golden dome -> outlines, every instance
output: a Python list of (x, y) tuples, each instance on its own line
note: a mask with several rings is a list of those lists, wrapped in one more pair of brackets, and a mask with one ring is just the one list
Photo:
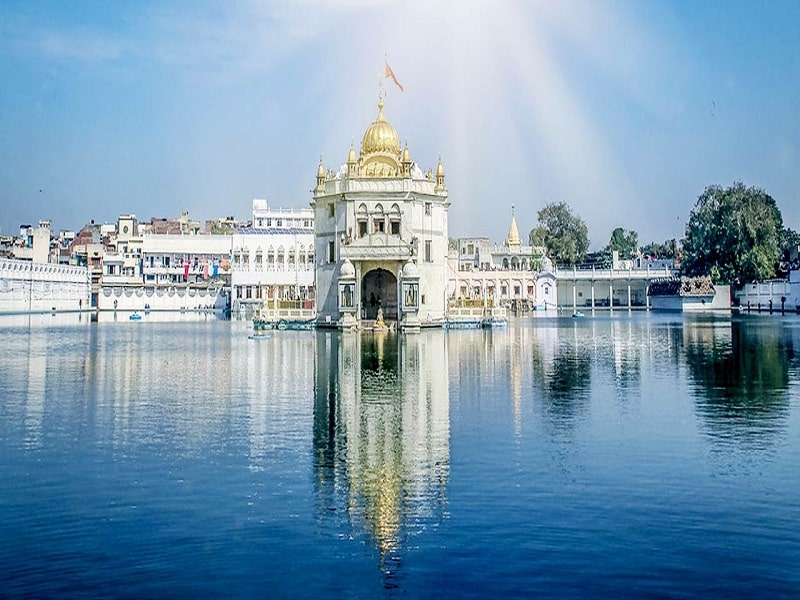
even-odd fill
[(356, 162), (356, 158), (354, 150), (352, 143), (348, 154), (348, 163), (354, 163)]
[(365, 133), (362, 141), (361, 150), (362, 156), (380, 152), (389, 153), (395, 156), (399, 156), (400, 152), (400, 146), (398, 134), (394, 128), (385, 118), (382, 111), (383, 105), (382, 98), (378, 103), (379, 112), (376, 120), (370, 124)]
[(444, 168), (441, 159), (441, 157), (439, 157), (439, 161), (437, 166), (436, 173), (437, 176), (444, 176)]
[(317, 172), (317, 177), (323, 177), (325, 176), (325, 172), (324, 168), (321, 157)]

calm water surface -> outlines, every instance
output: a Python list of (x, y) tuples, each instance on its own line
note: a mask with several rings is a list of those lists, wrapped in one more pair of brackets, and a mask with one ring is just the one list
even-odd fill
[(0, 597), (151, 597), (533, 597), (800, 598), (800, 319), (759, 317), (725, 321), (622, 313), (577, 319), (554, 317), (513, 321), (506, 330), (425, 331), (418, 335), (279, 331), (264, 339), (249, 340), (247, 323), (193, 317), (171, 322), (147, 314), (141, 322), (48, 315), (0, 319)]

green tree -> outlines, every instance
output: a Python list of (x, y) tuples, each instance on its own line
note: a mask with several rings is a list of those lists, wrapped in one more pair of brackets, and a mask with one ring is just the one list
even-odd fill
[(666, 240), (662, 243), (652, 242), (646, 245), (641, 248), (643, 254), (651, 257), (655, 259), (673, 259), (677, 258), (677, 241), (673, 237), (672, 239)]
[(786, 261), (793, 260), (797, 255), (798, 251), (800, 248), (800, 234), (790, 228), (784, 228), (781, 235), (780, 252), (781, 250), (781, 258)]
[(537, 214), (538, 218), (538, 226), (530, 232), (529, 241), (531, 246), (544, 246), (547, 250), (547, 254), (554, 263), (572, 266), (581, 262), (586, 254), (589, 245), (588, 230), (584, 221), (578, 216), (573, 214), (567, 204), (563, 202), (546, 204)]
[(691, 276), (710, 275), (715, 282), (737, 285), (765, 279), (773, 276), (778, 258), (783, 227), (781, 214), (773, 198), (762, 190), (737, 182), (727, 189), (717, 185), (708, 186), (700, 196), (690, 214), (683, 243), (683, 272)]
[(630, 230), (625, 230), (621, 227), (617, 227), (613, 231), (609, 242), (605, 249), (608, 252), (617, 251), (620, 259), (632, 259), (638, 250), (638, 235), (636, 231)]

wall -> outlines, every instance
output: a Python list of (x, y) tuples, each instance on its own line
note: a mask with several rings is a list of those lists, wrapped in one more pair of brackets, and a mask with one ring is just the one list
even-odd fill
[(90, 282), (88, 269), (84, 267), (22, 261), (11, 259), (0, 259), (0, 314), (48, 312), (54, 311), (59, 312), (89, 310)]

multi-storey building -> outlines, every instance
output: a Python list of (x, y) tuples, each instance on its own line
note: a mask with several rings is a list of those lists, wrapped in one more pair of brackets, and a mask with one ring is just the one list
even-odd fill
[(556, 307), (556, 295), (555, 278), (551, 263), (545, 254), (545, 249), (541, 247), (522, 245), (515, 217), (513, 213), (508, 234), (504, 244), (492, 245), (486, 237), (462, 238), (457, 241), (457, 247), (450, 255), (448, 281), (448, 293), (451, 305), (479, 304), (495, 304), (510, 305), (516, 308)]
[(232, 237), (231, 260), (231, 286), (234, 311), (249, 314), (248, 307), (270, 303), (312, 312), (315, 295), (314, 250), (314, 212), (310, 209), (270, 209), (265, 199), (253, 199), (253, 227), (238, 228)]
[(98, 298), (98, 309), (103, 310), (197, 310), (224, 309), (229, 305), (231, 234), (200, 234), (199, 222), (190, 220), (185, 211), (178, 220), (152, 219), (150, 223), (141, 224), (133, 214), (121, 215), (117, 221), (115, 233), (108, 242), (108, 248), (103, 257), (102, 285)]

